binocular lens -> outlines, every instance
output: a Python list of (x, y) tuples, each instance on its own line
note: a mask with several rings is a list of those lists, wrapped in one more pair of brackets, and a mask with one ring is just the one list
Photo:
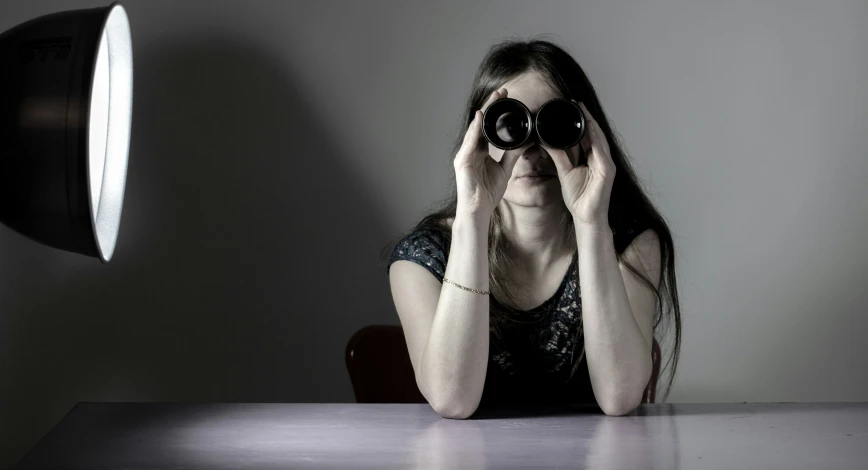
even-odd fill
[(503, 98), (491, 104), (486, 110), (483, 117), (483, 133), (488, 141), (499, 148), (507, 150), (517, 148), (524, 144), (530, 136), (532, 123), (529, 111), (520, 101), (509, 98)]
[(536, 129), (542, 143), (552, 148), (562, 149), (569, 148), (577, 144), (581, 138), (584, 130), (584, 116), (579, 107), (572, 102), (561, 100), (548, 102), (540, 111), (537, 116)]
[(528, 134), (529, 123), (524, 115), (516, 112), (507, 111), (496, 118), (495, 129), (497, 137), (506, 143), (511, 145), (521, 142)]
[(503, 98), (491, 104), (486, 110), (483, 117), (483, 134), (490, 143), (500, 149), (509, 150), (518, 148), (525, 144), (535, 130), (540, 143), (552, 148), (563, 149), (569, 148), (577, 144), (583, 135), (585, 125), (583, 113), (575, 103), (560, 99), (552, 100), (541, 107), (535, 119), (526, 106), (519, 101), (511, 98)]

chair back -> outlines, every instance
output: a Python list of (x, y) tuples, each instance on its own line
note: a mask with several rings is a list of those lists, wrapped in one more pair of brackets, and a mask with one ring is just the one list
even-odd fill
[[(414, 373), (402, 327), (398, 325), (369, 325), (360, 329), (350, 339), (345, 350), (345, 358), (357, 403), (427, 403), (417, 386)], [(660, 365), (660, 348), (655, 338), (652, 347), (652, 375), (643, 397), (643, 403), (654, 403), (656, 388)]]
[(357, 403), (428, 403), (417, 387), (414, 373), (402, 327), (397, 325), (368, 325), (357, 331), (350, 339), (347, 345), (345, 355), (346, 363), (356, 398)]

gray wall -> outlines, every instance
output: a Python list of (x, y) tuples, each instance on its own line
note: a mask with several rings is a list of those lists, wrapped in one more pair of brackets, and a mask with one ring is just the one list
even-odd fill
[[(342, 356), (347, 338), (363, 324), (397, 322), (386, 277), (377, 264), (380, 249), (447, 193), (451, 168), (450, 146), (472, 75), (487, 47), (502, 37), (543, 33), (568, 47), (587, 70), (651, 194), (672, 226), (685, 325), (683, 351), (671, 402), (808, 401), (866, 401), (868, 397), (865, 235), (868, 224), (868, 55), (867, 2), (746, 1), (568, 2), (541, 5), (535, 2), (268, 2), (127, 0), (135, 47), (135, 100), (128, 186), (116, 257), (110, 265), (38, 245), (0, 227), (0, 467), (12, 463), (78, 401), (226, 401), (353, 402)], [(0, 30), (53, 11), (102, 5), (85, 1), (0, 2)]]

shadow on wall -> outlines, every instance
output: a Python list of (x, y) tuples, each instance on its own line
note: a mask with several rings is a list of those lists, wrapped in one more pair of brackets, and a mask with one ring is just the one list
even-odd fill
[(377, 265), (380, 248), (392, 237), (362, 183), (342, 162), (369, 155), (343, 153), (333, 142), (340, 129), (325, 129), (283, 67), (290, 67), (287, 57), (271, 56), (253, 44), (213, 37), (149, 43), (136, 51), (133, 135), (124, 213), (116, 258), (107, 267), (76, 255), (54, 254), (49, 259), (60, 267), (28, 264), (28, 250), (47, 250), (28, 241), (28, 248), (5, 254), (8, 269), (22, 270), (0, 320), (0, 373), (5, 386), (0, 387), (0, 442), (4, 442), (0, 465), (25, 451), (78, 401), (316, 402), (355, 401), (343, 361), (344, 347), (351, 334), (363, 324), (395, 321), (384, 270)]

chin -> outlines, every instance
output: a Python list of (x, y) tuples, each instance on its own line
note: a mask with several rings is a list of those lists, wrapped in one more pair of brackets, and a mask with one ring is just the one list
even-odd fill
[(562, 197), (560, 193), (551, 193), (547, 191), (516, 191), (511, 194), (504, 194), (503, 199), (511, 204), (528, 207), (541, 207), (550, 205), (558, 200), (561, 200)]

